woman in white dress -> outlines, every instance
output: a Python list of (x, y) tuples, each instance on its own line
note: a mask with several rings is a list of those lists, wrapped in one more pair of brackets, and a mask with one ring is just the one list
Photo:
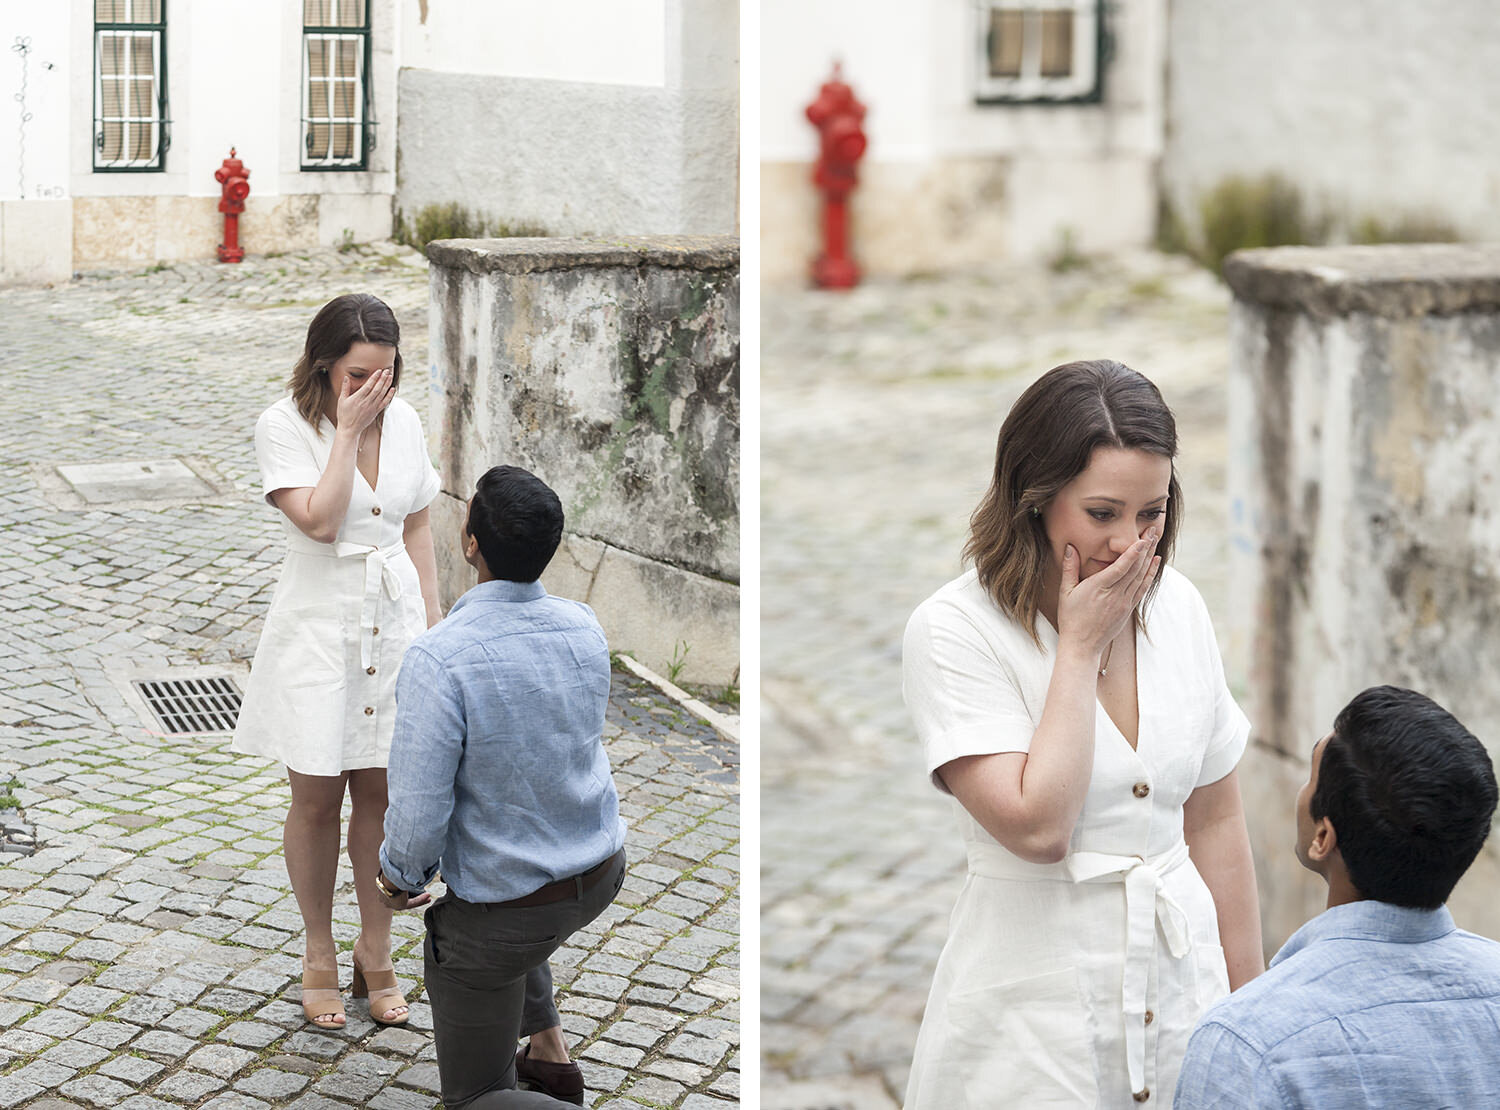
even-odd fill
[(368, 294), (348, 294), (329, 302), (315, 316), (289, 383), (291, 394), (267, 408), (256, 423), (255, 442), (266, 501), (281, 511), (289, 547), (261, 637), (233, 743), (234, 750), (270, 756), (286, 765), (293, 799), (283, 829), (287, 868), (306, 930), (302, 1000), (307, 1019), (327, 1029), (344, 1025), (331, 917), (338, 864), (342, 801), (347, 787), (352, 809), (347, 839), (362, 927), (354, 951), (354, 997), (369, 996), (371, 1017), (382, 1025), (405, 1023), (409, 1009), (396, 984), (390, 949), (390, 914), (375, 886), (387, 799), (386, 770), (395, 714), (394, 687), (403, 652), (411, 640), (441, 618), (428, 506), (440, 489), (416, 411), (396, 395), (402, 366), (397, 322), (387, 305)]
[(1001, 429), (991, 486), (973, 516), (966, 554), (975, 568), (940, 589), (915, 610), (905, 633), (902, 682), (934, 786), (956, 798), (969, 867), (930, 992), (907, 1091), (906, 1110), (1169, 1105), (1189, 1034), (1206, 1006), (1264, 969), (1255, 881), (1235, 770), (1250, 728), (1227, 688), (1208, 613), (1197, 591), (1169, 563), (1181, 513), (1174, 419), (1153, 383), (1116, 361), (1058, 366), (1034, 383), (1015, 404)]

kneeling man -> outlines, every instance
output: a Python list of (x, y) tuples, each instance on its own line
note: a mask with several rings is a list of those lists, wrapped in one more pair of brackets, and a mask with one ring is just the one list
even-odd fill
[[(588, 605), (549, 596), (538, 580), (560, 542), (564, 518), (557, 494), (526, 470), (500, 465), (478, 480), (461, 538), (465, 558), (478, 571), (478, 583), (457, 601), (446, 618), (411, 643), (397, 682), (397, 717), (388, 773), (389, 791), (379, 885), (394, 909), (422, 903), (420, 892), (440, 868), (449, 892), (426, 910), (425, 985), (431, 1002), (443, 1104), (451, 1110), (551, 1103), (540, 1094), (516, 1094), (517, 1066), (531, 1086), (581, 1105), (582, 1078), (568, 1061), (551, 992), (548, 956), (613, 902), (624, 876), (624, 827), (602, 736), (610, 684), (610, 658), (604, 634)], [(539, 1034), (521, 1055), (514, 1056), (520, 1035)]]
[(1297, 858), (1328, 882), (1327, 910), (1295, 932), (1262, 975), (1210, 1009), (1192, 1036), (1176, 1090), (1175, 1109), (1250, 1107), (1363, 1110), (1368, 1107), (1500, 1107), (1500, 944), (1456, 928), (1444, 903), (1485, 842), (1498, 799), (1493, 763), (1481, 743), (1444, 709), (1417, 692), (1385, 686), (1367, 689), (1348, 704), (1313, 750), (1308, 781), (1297, 796)]

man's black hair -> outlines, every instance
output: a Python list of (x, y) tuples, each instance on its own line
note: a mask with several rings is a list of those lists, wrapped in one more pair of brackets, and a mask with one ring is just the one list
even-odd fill
[(1497, 803), (1497, 784), (1492, 762), (1484, 746), (1452, 715), (1423, 694), (1387, 685), (1364, 690), (1340, 712), (1323, 750), (1310, 806), (1312, 818), (1329, 818), (1352, 885), (1366, 898), (1419, 909), (1442, 906), (1485, 842)]
[(491, 468), (479, 479), (469, 508), (468, 531), (475, 538), (490, 574), (499, 579), (521, 582), (533, 582), (539, 579), (559, 545), (563, 529), (564, 515), (560, 500), (554, 491), (529, 471), (513, 466), (503, 465)]

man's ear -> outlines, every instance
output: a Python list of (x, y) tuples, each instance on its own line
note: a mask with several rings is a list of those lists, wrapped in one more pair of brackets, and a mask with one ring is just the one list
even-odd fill
[(1308, 858), (1312, 861), (1319, 863), (1327, 862), (1338, 850), (1337, 832), (1327, 816), (1314, 820), (1314, 832), (1312, 840), (1307, 849)]

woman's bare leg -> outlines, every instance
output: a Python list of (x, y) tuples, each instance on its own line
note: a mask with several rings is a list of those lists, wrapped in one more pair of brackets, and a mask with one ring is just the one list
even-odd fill
[[(385, 768), (368, 768), (349, 772), (352, 813), (348, 835), (348, 850), (354, 873), (355, 887), (361, 919), (361, 932), (355, 947), (355, 955), (362, 967), (369, 969), (384, 969), (392, 964), (390, 932), (392, 911), (381, 902), (374, 881), (376, 873), (380, 868), (379, 850), (384, 834), (383, 824), (387, 802), (387, 784)], [(407, 1007), (394, 1007), (381, 1014), (382, 1021), (394, 1021), (407, 1011)]]
[[(306, 931), (304, 965), (310, 969), (337, 969), (337, 953), (332, 934), (331, 917), (339, 854), (340, 822), (345, 776), (307, 776), (287, 768), (293, 798), (284, 825), (284, 853), (288, 872)], [(344, 1017), (338, 1014), (319, 1024), (343, 1025)]]

